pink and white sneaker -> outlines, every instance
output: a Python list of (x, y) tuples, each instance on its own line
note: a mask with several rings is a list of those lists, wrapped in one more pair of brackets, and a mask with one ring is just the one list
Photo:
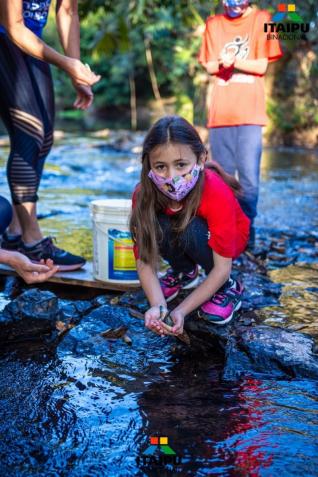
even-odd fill
[(199, 282), (199, 270), (197, 264), (193, 271), (189, 273), (177, 272), (170, 268), (169, 268), (164, 276), (160, 280), (160, 284), (165, 298), (167, 302), (172, 301), (179, 293), (183, 289), (187, 289), (194, 288)]
[(211, 299), (203, 304), (200, 309), (199, 314), (200, 317), (213, 324), (222, 325), (229, 323), (232, 319), (235, 312), (241, 307), (242, 301), (241, 297), (243, 292), (243, 286), (237, 281), (230, 278), (226, 284), (222, 286)]

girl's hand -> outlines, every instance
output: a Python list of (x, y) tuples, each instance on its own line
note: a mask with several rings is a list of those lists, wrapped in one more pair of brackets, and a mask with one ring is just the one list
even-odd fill
[(183, 333), (184, 319), (185, 317), (183, 313), (179, 310), (175, 309), (170, 314), (171, 317), (174, 323), (174, 325), (171, 331), (173, 332), (170, 334), (178, 335)]
[(173, 323), (173, 325), (172, 326), (167, 324), (163, 321), (162, 320), (154, 325), (156, 328), (156, 332), (163, 336), (164, 335), (170, 335), (175, 336), (183, 333), (184, 319), (185, 315), (181, 311), (176, 309), (170, 313), (170, 317)]
[(59, 267), (54, 265), (53, 261), (49, 259), (45, 261), (43, 259), (40, 264), (35, 264), (30, 261), (28, 257), (18, 252), (11, 252), (10, 255), (12, 255), (8, 263), (11, 267), (15, 269), (18, 274), (22, 277), (27, 284), (38, 283), (45, 281), (48, 279), (58, 271)]
[(158, 334), (162, 335), (166, 334), (164, 330), (164, 325), (161, 320), (161, 318), (162, 306), (152, 306), (145, 314), (145, 326), (152, 331)]
[(65, 70), (72, 80), (73, 84), (77, 87), (80, 85), (88, 86), (92, 86), (100, 80), (101, 76), (96, 74), (90, 70), (89, 66), (85, 66), (80, 60), (73, 58), (67, 58), (67, 64)]

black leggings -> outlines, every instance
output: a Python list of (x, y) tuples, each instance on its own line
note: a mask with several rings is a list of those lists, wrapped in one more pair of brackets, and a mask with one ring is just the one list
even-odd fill
[(38, 198), (37, 193), (43, 169), (45, 159), (51, 148), (53, 141), (54, 113), (54, 99), (53, 84), (49, 65), (27, 55), (10, 41), (6, 34), (0, 33), (0, 116), (4, 123), (10, 137), (11, 147), (7, 165), (7, 175), (13, 203), (18, 204), (26, 202), (36, 202)]
[(6, 229), (10, 223), (12, 219), (12, 209), (10, 203), (4, 197), (0, 196), (0, 234), (3, 234)]
[(186, 273), (192, 271), (197, 264), (201, 266), (205, 271), (208, 274), (214, 266), (212, 250), (208, 244), (208, 227), (206, 221), (199, 217), (194, 217), (179, 238), (177, 242), (175, 240), (175, 234), (172, 229), (172, 220), (169, 216), (162, 214), (158, 218), (163, 234), (163, 238), (159, 246), (160, 254), (176, 272), (182, 272)]

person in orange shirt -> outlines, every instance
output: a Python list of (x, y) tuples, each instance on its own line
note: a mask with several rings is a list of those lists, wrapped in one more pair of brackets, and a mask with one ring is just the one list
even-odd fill
[(264, 29), (264, 24), (271, 21), (269, 13), (250, 6), (249, 1), (245, 0), (223, 0), (224, 14), (217, 15), (208, 17), (199, 56), (199, 61), (209, 74), (217, 76), (213, 88), (207, 123), (209, 130), (210, 145), (213, 159), (220, 163), (224, 170), (231, 175), (237, 174), (243, 193), (240, 199), (240, 204), (244, 212), (251, 219), (251, 243), (254, 239), (254, 233), (253, 221), (257, 214), (257, 206), (259, 190), (260, 163), (262, 150), (262, 128), (266, 122), (264, 77), (269, 63), (278, 59), (283, 56), (278, 39), (268, 39)]

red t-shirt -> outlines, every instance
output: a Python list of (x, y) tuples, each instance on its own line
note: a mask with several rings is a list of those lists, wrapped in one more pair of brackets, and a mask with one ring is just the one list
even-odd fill
[[(252, 12), (246, 17), (231, 19), (224, 15), (217, 15), (209, 17), (206, 22), (206, 27), (199, 56), (199, 62), (205, 64), (210, 61), (216, 61), (221, 53), (234, 53), (237, 58), (251, 60), (267, 58), (270, 63), (283, 56), (278, 39), (268, 39), (264, 29), (264, 23), (270, 22), (271, 18), (267, 11), (260, 11), (253, 8)], [(220, 68), (213, 85), (211, 101), (209, 111), (207, 127), (219, 127), (250, 124), (257, 125), (265, 125), (267, 121), (265, 106), (265, 96), (264, 75), (252, 74), (229, 68)]]
[[(244, 251), (247, 245), (249, 234), (250, 221), (243, 212), (232, 190), (217, 173), (206, 168), (204, 172), (205, 177), (201, 199), (201, 202), (197, 211), (196, 216), (203, 218), (207, 223), (209, 231), (209, 235), (208, 244), (215, 252), (224, 257), (231, 258), (236, 258)], [(141, 186), (137, 186), (132, 197), (132, 207), (136, 205), (137, 193)], [(177, 213), (168, 208), (164, 214), (171, 215)], [(134, 248), (135, 257), (138, 258), (138, 249), (136, 245)]]

